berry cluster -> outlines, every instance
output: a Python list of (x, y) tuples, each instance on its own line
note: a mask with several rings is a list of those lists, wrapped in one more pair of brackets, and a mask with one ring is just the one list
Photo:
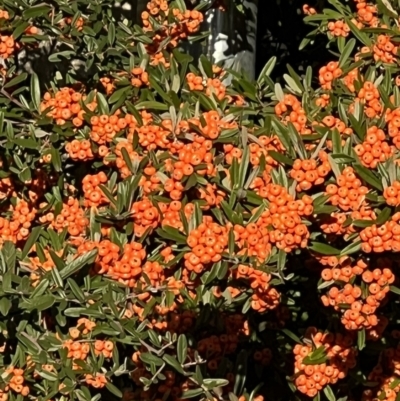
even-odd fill
[(387, 324), (387, 319), (382, 316), (377, 316), (375, 312), (382, 302), (384, 302), (389, 291), (389, 285), (394, 282), (395, 278), (390, 268), (377, 268), (373, 270), (367, 270), (368, 265), (361, 260), (357, 262), (356, 266), (351, 267), (349, 260), (345, 260), (339, 265), (331, 269), (324, 269), (321, 274), (324, 281), (341, 281), (345, 283), (340, 287), (336, 286), (332, 286), (326, 295), (322, 296), (322, 301), (325, 306), (333, 306), (337, 311), (341, 311), (342, 315), (341, 320), (347, 330), (358, 330), (365, 328), (371, 336), (378, 338), (383, 331)]
[(110, 201), (105, 195), (103, 191), (100, 189), (99, 185), (104, 185), (107, 183), (108, 179), (104, 171), (94, 175), (87, 175), (83, 178), (82, 183), (82, 187), (84, 194), (85, 199), (84, 202), (84, 206), (87, 207), (98, 206), (109, 203)]
[(211, 263), (215, 263), (221, 260), (222, 254), (226, 249), (228, 242), (228, 232), (226, 227), (221, 226), (213, 221), (212, 217), (208, 216), (204, 216), (203, 221), (198, 227), (190, 232), (186, 242), (192, 250), (184, 255), (185, 261), (185, 268), (198, 274), (203, 272), (206, 266)]
[(328, 29), (331, 35), (337, 37), (345, 37), (349, 36), (350, 28), (347, 23), (342, 20), (338, 20), (336, 21), (332, 21), (328, 23)]
[(279, 249), (289, 252), (294, 249), (299, 248), (306, 248), (310, 234), (307, 227), (302, 221), (301, 217), (311, 215), (313, 211), (312, 201), (311, 197), (305, 195), (300, 199), (296, 199), (288, 193), (284, 187), (274, 184), (268, 184), (266, 188), (266, 198), (269, 202), (269, 208), (262, 213), (259, 220), (259, 224), (265, 227), (272, 226), (272, 230), (269, 230), (269, 240)]
[(332, 205), (339, 206), (341, 210), (346, 211), (352, 210), (355, 211), (359, 210), (361, 207), (366, 205), (365, 196), (368, 192), (368, 188), (362, 185), (362, 181), (357, 177), (352, 167), (346, 167), (336, 179), (336, 184), (330, 184), (326, 186), (326, 194), (330, 196), (329, 200)]
[(330, 164), (328, 160), (327, 154), (324, 152), (320, 152), (319, 159), (322, 162), (318, 167), (316, 159), (307, 160), (303, 160), (297, 159), (294, 161), (293, 168), (290, 172), (290, 175), (298, 184), (295, 189), (299, 192), (306, 191), (310, 189), (315, 185), (320, 185), (325, 182), (325, 178), (331, 170)]
[(4, 35), (0, 35), (0, 55), (3, 59), (7, 59), (12, 56), (15, 51), (16, 44), (12, 36)]
[(394, 153), (394, 146), (389, 145), (389, 143), (385, 141), (386, 137), (385, 132), (374, 125), (367, 130), (367, 134), (364, 142), (360, 144), (355, 146), (355, 152), (359, 157), (363, 165), (369, 168), (374, 169), (377, 167), (378, 163), (382, 163), (392, 157)]
[(74, 341), (72, 339), (68, 339), (63, 342), (63, 347), (68, 351), (67, 356), (67, 357), (72, 359), (73, 363), (73, 369), (79, 369), (79, 364), (78, 366), (77, 361), (84, 361), (87, 357), (90, 351), (90, 347), (89, 343), (84, 342)]
[(95, 110), (97, 106), (96, 101), (89, 101), (86, 96), (76, 91), (72, 88), (64, 87), (52, 95), (49, 91), (45, 93), (40, 108), (41, 112), (46, 112), (46, 115), (54, 119), (57, 125), (64, 125), (67, 121), (71, 121), (74, 126), (79, 128), (83, 125), (84, 121), (85, 110), (81, 106), (80, 101), (85, 102), (85, 107), (91, 111)]
[(332, 61), (325, 66), (321, 67), (319, 71), (319, 81), (322, 88), (326, 90), (332, 90), (332, 84), (334, 80), (342, 76), (342, 71), (339, 67), (339, 63), (337, 62)]
[(399, 252), (400, 248), (400, 224), (397, 223), (400, 219), (400, 213), (395, 213), (390, 220), (379, 226), (375, 224), (366, 228), (360, 232), (360, 237), (362, 241), (362, 250), (366, 253), (374, 252), (377, 253), (381, 253), (385, 251)]
[[(340, 379), (346, 377), (348, 370), (354, 367), (356, 363), (356, 352), (352, 346), (351, 338), (340, 334), (326, 333), (319, 332), (314, 328), (308, 328), (305, 338), (306, 345), (296, 345), (293, 350), (295, 357), (295, 373), (296, 375), (295, 384), (298, 390), (310, 397), (313, 397), (327, 385), (336, 383)], [(306, 358), (311, 358), (318, 353), (324, 361), (320, 363), (309, 363)]]

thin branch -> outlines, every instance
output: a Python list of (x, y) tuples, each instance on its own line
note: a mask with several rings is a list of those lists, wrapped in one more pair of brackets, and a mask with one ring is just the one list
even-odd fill
[(0, 91), (0, 93), (10, 100), (10, 101), (18, 106), (23, 109), (27, 111), (31, 112), (30, 110), (25, 107), (22, 103), (13, 97), (6, 91), (5, 91), (3, 87)]

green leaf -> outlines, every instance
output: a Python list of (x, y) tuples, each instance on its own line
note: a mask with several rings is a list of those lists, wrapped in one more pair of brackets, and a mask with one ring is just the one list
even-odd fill
[(43, 371), (38, 371), (38, 374), (46, 380), (53, 382), (57, 381), (58, 377), (55, 373), (47, 372), (49, 371), (41, 370)]
[(28, 139), (14, 138), (13, 141), (15, 144), (22, 148), (32, 149), (36, 150), (38, 147), (38, 142), (32, 139)]
[(61, 279), (60, 271), (57, 269), (59, 268), (53, 268), (51, 271), (51, 275), (53, 279), (54, 283), (58, 288), (62, 288), (64, 287), (62, 277)]
[(14, 40), (18, 39), (25, 31), (27, 27), (28, 28), (30, 24), (28, 22), (24, 21), (25, 22), (19, 22), (12, 34), (12, 36), (14, 39)]
[[(398, 378), (396, 379), (395, 379), (391, 382), (390, 387), (391, 389), (395, 389), (400, 383), (400, 379)], [(398, 401), (397, 397), (398, 398), (397, 396), (395, 401)]]
[(187, 350), (188, 348), (186, 336), (183, 334), (182, 334), (178, 337), (177, 346), (177, 353), (178, 361), (182, 364), (186, 360), (187, 354)]
[[(338, 130), (336, 128), (332, 130), (332, 137), (333, 153), (336, 154), (341, 154), (342, 150), (342, 146), (341, 143), (342, 139)], [(333, 158), (333, 155), (332, 156)]]
[(211, 390), (217, 387), (221, 387), (225, 386), (229, 384), (229, 381), (225, 379), (204, 379), (203, 381), (203, 385), (207, 387), (210, 391)]
[(294, 341), (299, 344), (302, 344), (302, 342), (300, 338), (291, 331), (287, 329), (282, 329), (281, 331), (290, 338)]
[(168, 110), (168, 106), (167, 104), (154, 101), (143, 101), (136, 104), (135, 107), (137, 110), (148, 109), (156, 110), (167, 111)]
[(199, 93), (198, 96), (199, 96), (199, 100), (202, 106), (208, 111), (213, 110), (217, 110), (217, 105), (214, 99), (214, 98), (206, 96), (202, 93)]
[(328, 256), (339, 255), (341, 251), (329, 245), (321, 243), (315, 242), (313, 242), (309, 247), (309, 249), (314, 251), (323, 255), (330, 255)]
[(395, 286), (390, 286), (390, 291), (398, 295), (400, 295), (400, 288), (399, 288)]
[(27, 240), (25, 244), (22, 252), (21, 257), (23, 259), (25, 258), (31, 249), (34, 244), (36, 243), (38, 238), (39, 238), (40, 234), (43, 230), (43, 228), (41, 227), (34, 227), (32, 231)]
[(41, 296), (36, 298), (38, 299), (34, 299), (33, 302), (31, 310), (37, 309), (38, 311), (42, 311), (51, 308), (55, 302), (55, 298), (53, 296), (49, 295), (45, 295)]
[(270, 76), (276, 64), (277, 59), (275, 56), (268, 60), (268, 61), (260, 73), (257, 82), (258, 84), (262, 84), (265, 80), (265, 76)]
[[(103, 193), (114, 206), (116, 206), (117, 202), (117, 201), (108, 188), (102, 184), (100, 184), (99, 187)], [(125, 148), (122, 148), (122, 153), (125, 160), (124, 154), (124, 151), (127, 152)], [(132, 166), (131, 161), (128, 155), (128, 159), (129, 161), (131, 166)], [(129, 164), (127, 162), (127, 164), (129, 168)], [(126, 163), (126, 160), (125, 161)]]
[(53, 167), (54, 165), (55, 170), (59, 172), (62, 171), (62, 167), (61, 156), (59, 150), (53, 147), (51, 149), (51, 156), (52, 156), (51, 160)]
[(184, 369), (183, 371), (182, 367), (176, 359), (176, 358), (170, 355), (167, 354), (163, 356), (163, 360), (169, 365), (175, 369), (178, 372), (182, 374), (184, 374)]
[(297, 94), (302, 93), (302, 86), (300, 83), (301, 86), (299, 86), (295, 80), (289, 75), (288, 74), (284, 74), (283, 77), (285, 81), (291, 90)]
[[(205, 285), (212, 283), (218, 275), (218, 273), (221, 269), (221, 261), (217, 262), (219, 263), (214, 263), (212, 268), (210, 272), (208, 272), (202, 276), (202, 280)], [(179, 354), (178, 356), (178, 361), (179, 359)]]
[(247, 377), (248, 356), (246, 351), (245, 350), (241, 350), (236, 359), (235, 368), (236, 376), (235, 374), (234, 390), (233, 390), (235, 394), (242, 394), (245, 384)]
[(9, 88), (17, 85), (22, 82), (27, 78), (28, 74), (26, 73), (22, 73), (16, 76), (16, 77), (12, 79), (4, 85), (4, 88)]
[(361, 123), (354, 115), (350, 113), (351, 114), (347, 114), (347, 116), (351, 123), (351, 125), (354, 130), (360, 139), (363, 140), (365, 136), (365, 132), (366, 130), (364, 125), (362, 121)]
[(201, 66), (208, 79), (213, 77), (212, 64), (206, 56), (202, 54), (200, 57), (199, 62), (202, 64), (198, 67), (201, 69)]
[(372, 43), (371, 40), (368, 35), (362, 32), (356, 26), (350, 19), (351, 18), (346, 18), (346, 22), (350, 28), (350, 29), (354, 36), (366, 46), (371, 47)]
[(293, 147), (297, 154), (303, 159), (307, 159), (307, 153), (304, 144), (303, 139), (293, 124), (293, 123), (289, 122), (288, 125), (288, 132), (287, 130), (290, 139), (293, 145)]
[(102, 114), (104, 114), (108, 115), (110, 111), (109, 110), (109, 106), (107, 101), (103, 94), (99, 93), (97, 93), (96, 96), (98, 105), (100, 110)]
[(383, 191), (383, 187), (382, 184), (372, 171), (360, 165), (354, 165), (354, 168), (357, 174), (366, 182), (374, 187), (380, 191)]
[(70, 276), (78, 271), (84, 267), (85, 265), (93, 263), (96, 257), (98, 251), (97, 249), (93, 249), (93, 250), (79, 257), (68, 264), (65, 267), (60, 273), (61, 277), (64, 279)]
[[(57, 268), (61, 271), (65, 266), (65, 264), (62, 258), (60, 258), (51, 248), (49, 252), (52, 259)], [(52, 245), (54, 246), (53, 243)]]
[(292, 155), (295, 156), (295, 152), (291, 149), (294, 147), (292, 147), (290, 142), (290, 138), (288, 134), (288, 129), (281, 122), (274, 118), (273, 120), (272, 118), (272, 124), (279, 138), (284, 146), (286, 150), (291, 150)]
[(69, 308), (64, 310), (64, 315), (70, 317), (79, 317), (84, 314), (89, 315), (90, 315), (92, 311), (90, 311), (86, 308), (81, 307), (77, 307), (75, 308)]
[(121, 97), (125, 99), (126, 97), (126, 93), (131, 89), (128, 87), (124, 87), (117, 90), (110, 96), (109, 100), (108, 100), (110, 104), (113, 104), (117, 102), (121, 99)]
[(333, 160), (335, 160), (336, 163), (343, 164), (350, 163), (354, 162), (354, 158), (343, 153), (339, 153), (341, 154), (332, 154), (331, 156)]
[(306, 37), (302, 39), (302, 42), (301, 40), (298, 50), (299, 48), (299, 51), (303, 50), (311, 41), (311, 39)]
[(0, 312), (3, 316), (7, 316), (8, 313), (12, 305), (12, 304), (9, 298), (5, 297), (2, 297), (0, 301)]
[(120, 399), (122, 399), (123, 395), (121, 391), (114, 385), (113, 384), (108, 382), (106, 385), (107, 390), (111, 392), (113, 394)]
[(181, 398), (184, 399), (188, 399), (192, 398), (197, 397), (203, 393), (203, 391), (201, 388), (198, 388), (189, 390), (183, 392)]
[(381, 225), (388, 221), (390, 219), (392, 212), (390, 208), (389, 207), (385, 207), (379, 214), (376, 219), (375, 222), (376, 225)]
[(63, 58), (70, 59), (72, 55), (75, 55), (75, 52), (71, 50), (61, 51), (63, 52), (51, 53), (53, 54), (49, 55), (48, 60), (51, 62), (60, 62), (64, 61), (60, 58), (62, 56)]
[(246, 174), (248, 173), (248, 169), (250, 157), (250, 153), (249, 148), (250, 147), (246, 146), (243, 152), (242, 159), (239, 166), (239, 175), (237, 183), (239, 184), (238, 188), (243, 189), (245, 184)]
[(323, 389), (325, 395), (329, 401), (336, 401), (336, 398), (333, 392), (333, 391), (329, 385)]
[(24, 332), (17, 334), (16, 337), (20, 343), (21, 343), (28, 349), (29, 353), (33, 354), (37, 354), (40, 350), (40, 346), (36, 343), (35, 344), (35, 340)]
[(2, 285), (2, 290), (6, 293), (11, 292), (12, 290), (12, 275), (11, 271), (7, 271), (3, 276)]
[(40, 112), (40, 105), (41, 97), (40, 90), (39, 79), (36, 73), (32, 73), (31, 77), (30, 90), (32, 102), (36, 110), (36, 111)]
[(252, 223), (253, 223), (257, 222), (260, 217), (264, 211), (267, 207), (267, 203), (265, 201), (262, 205), (257, 208), (253, 209), (255, 210), (252, 215), (250, 219), (248, 220), (247, 224)]
[(280, 249), (278, 253), (277, 268), (278, 271), (281, 275), (283, 278), (283, 274), (282, 273), (285, 268), (286, 264), (287, 257), (287, 253), (281, 249)]
[(118, 22), (118, 26), (126, 33), (129, 35), (133, 35), (131, 34), (133, 33), (130, 28), (125, 25), (124, 23), (120, 22)]
[[(135, 173), (133, 163), (126, 148), (124, 146), (121, 150), (122, 155), (124, 160), (127, 165), (127, 166), (132, 174), (134, 174)], [(111, 202), (116, 203), (115, 199), (114, 202), (112, 200)]]
[(342, 256), (347, 255), (353, 254), (361, 250), (361, 241), (357, 241), (355, 242), (354, 242), (345, 247), (340, 253)]
[(284, 93), (280, 84), (278, 83), (276, 83), (275, 86), (275, 95), (279, 102), (284, 100)]
[(183, 52), (177, 48), (175, 48), (172, 53), (179, 64), (183, 64), (192, 62), (193, 61), (193, 57), (184, 52)]
[(114, 44), (115, 38), (115, 24), (111, 22), (108, 27), (108, 35), (107, 37), (109, 45), (112, 46)]
[(163, 238), (178, 242), (179, 243), (186, 243), (186, 237), (180, 233), (178, 229), (174, 228), (175, 227), (164, 226), (162, 229), (160, 228), (156, 230), (157, 234)]
[[(188, 40), (189, 43), (193, 43), (197, 41), (202, 41), (208, 37), (210, 37), (209, 36), (211, 32), (210, 31), (206, 31), (194, 36), (189, 36), (187, 40)], [(206, 2), (203, 2), (203, 4), (206, 4)]]
[(303, 93), (305, 89), (302, 84), (301, 82), (301, 78), (289, 64), (287, 64), (287, 68), (291, 77), (295, 83), (296, 86), (298, 91), (299, 90), (302, 94)]
[(291, 166), (294, 164), (293, 160), (286, 156), (278, 152), (274, 151), (268, 151), (268, 153), (272, 158), (278, 162)]
[(329, 154), (328, 157), (329, 163), (336, 178), (336, 179), (341, 175), (341, 171), (339, 167), (339, 163), (338, 163), (333, 159), (332, 154)]
[(164, 364), (163, 360), (159, 357), (148, 352), (144, 352), (146, 353), (141, 353), (139, 357), (144, 363), (149, 364), (153, 363), (157, 366), (160, 366)]
[(177, 6), (182, 13), (186, 11), (186, 6), (184, 0), (175, 0), (175, 2)]
[[(150, 87), (156, 91), (168, 104), (169, 105), (173, 105), (173, 103), (169, 96), (168, 95), (161, 87), (154, 77), (150, 75), (149, 78)], [(168, 107), (166, 104), (166, 109), (167, 111)]]
[(366, 337), (365, 329), (364, 328), (360, 330), (359, 329), (357, 336), (357, 342), (358, 350), (360, 350), (364, 349), (365, 345)]
[[(10, 241), (6, 241), (3, 245), (1, 251), (4, 256), (5, 262), (7, 267), (10, 272), (14, 270), (16, 262), (16, 249), (14, 244)], [(4, 283), (4, 279), (3, 277), (3, 281)]]
[[(94, 36), (92, 37), (96, 36), (96, 32), (91, 28), (89, 26), (85, 25), (82, 29), (82, 33), (85, 33), (83, 34), (90, 36)], [(88, 42), (91, 43), (93, 42)]]
[(346, 63), (348, 59), (352, 53), (356, 44), (356, 40), (353, 38), (351, 38), (347, 43), (341, 54), (340, 58), (339, 59), (339, 68), (342, 68)]
[(30, 296), (30, 299), (34, 299), (43, 295), (46, 291), (49, 286), (50, 283), (48, 279), (42, 279)]
[(377, 0), (377, 2), (381, 12), (383, 9), (383, 13), (388, 16), (397, 20), (399, 19), (399, 15), (398, 14), (390, 3), (390, 1), (388, 0)]
[(315, 365), (320, 364), (326, 362), (327, 358), (325, 347), (322, 345), (319, 347), (310, 354), (305, 358), (303, 359), (303, 363), (306, 365)]
[(35, 17), (47, 15), (51, 10), (51, 7), (42, 3), (42, 4), (35, 6), (31, 6), (27, 8), (23, 11), (22, 16), (26, 19), (34, 18)]

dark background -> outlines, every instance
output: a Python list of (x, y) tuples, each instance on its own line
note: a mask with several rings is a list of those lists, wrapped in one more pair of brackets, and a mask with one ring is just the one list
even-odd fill
[(301, 73), (308, 66), (318, 68), (333, 59), (326, 48), (327, 39), (326, 36), (321, 35), (313, 45), (309, 45), (300, 52), (299, 47), (302, 40), (313, 28), (303, 22), (304, 15), (302, 11), (302, 6), (306, 3), (313, 7), (319, 12), (328, 7), (328, 0), (259, 0), (258, 4), (258, 19), (256, 75), (260, 72), (267, 61), (273, 56), (277, 56), (277, 63), (273, 73), (273, 78), (279, 80), (287, 70), (286, 64), (289, 64), (297, 71)]

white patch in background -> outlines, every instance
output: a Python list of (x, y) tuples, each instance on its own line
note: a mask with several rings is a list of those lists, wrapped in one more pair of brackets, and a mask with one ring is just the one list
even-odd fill
[(122, 7), (123, 10), (130, 11), (132, 10), (132, 7), (130, 3), (124, 3)]
[(208, 24), (211, 24), (213, 18), (215, 13), (213, 12), (215, 11), (210, 11), (209, 10), (208, 15), (206, 20)]
[[(251, 11), (252, 16), (251, 20), (246, 21), (247, 33), (246, 39), (253, 51), (245, 50), (240, 51), (236, 54), (229, 54), (229, 36), (223, 33), (218, 33), (216, 37), (210, 35), (209, 40), (208, 54), (212, 51), (211, 55), (215, 63), (221, 63), (223, 67), (233, 69), (236, 71), (240, 71), (244, 70), (250, 79), (254, 79), (256, 55), (256, 41), (257, 19), (257, 5), (250, 1), (244, 1), (243, 6)], [(208, 13), (206, 20), (209, 26), (212, 26), (215, 15), (214, 10)], [(232, 34), (236, 36), (230, 39), (234, 43), (236, 39), (241, 40), (242, 38), (237, 33), (233, 32)]]
[(123, 3), (123, 4), (120, 2), (115, 2), (113, 5), (113, 7), (117, 8), (121, 8), (126, 11), (130, 11), (132, 10), (132, 6), (131, 3), (127, 2)]
[(218, 34), (215, 40), (214, 46), (214, 51), (212, 55), (213, 58), (216, 64), (223, 61), (228, 58), (232, 57), (233, 56), (228, 56), (227, 57), (226, 52), (229, 48), (228, 41), (228, 36), (224, 34), (220, 33), (221, 34)]

